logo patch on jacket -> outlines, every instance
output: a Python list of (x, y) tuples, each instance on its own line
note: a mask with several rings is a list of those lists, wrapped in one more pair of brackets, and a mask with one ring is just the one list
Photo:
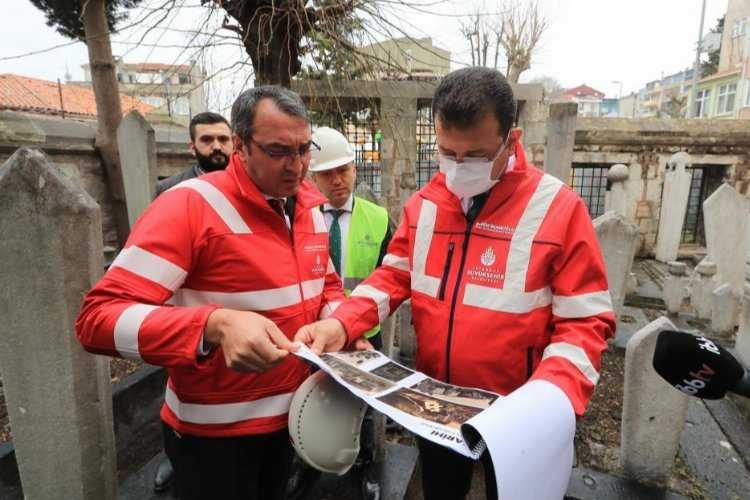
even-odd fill
[(313, 266), (312, 271), (315, 274), (319, 274), (324, 275), (326, 272), (326, 268), (321, 262), (320, 254), (316, 255), (316, 264)]
[(499, 269), (491, 267), (496, 263), (496, 253), (492, 246), (488, 246), (480, 256), (479, 259), (481, 266), (475, 265), (468, 269), (467, 274), (468, 278), (475, 281), (495, 286), (499, 286), (504, 279), (504, 275)]
[(492, 266), (495, 262), (495, 254), (492, 247), (488, 247), (482, 254), (480, 258), (480, 262), (481, 262), (483, 266), (488, 267)]

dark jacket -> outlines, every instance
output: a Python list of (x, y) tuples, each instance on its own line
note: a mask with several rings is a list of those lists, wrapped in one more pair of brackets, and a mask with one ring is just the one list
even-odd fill
[(183, 181), (203, 175), (204, 172), (195, 164), (190, 168), (180, 173), (158, 181), (156, 186), (155, 197), (158, 197), (160, 194)]

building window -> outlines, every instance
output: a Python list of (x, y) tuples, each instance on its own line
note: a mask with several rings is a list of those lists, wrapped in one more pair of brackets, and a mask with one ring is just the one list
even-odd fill
[(182, 73), (178, 75), (179, 77), (179, 84), (187, 84), (191, 83), (191, 79), (189, 74), (182, 74)]
[(139, 96), (139, 99), (148, 104), (155, 107), (156, 108), (163, 106), (164, 102), (163, 98), (159, 97), (151, 96)]
[(721, 184), (725, 175), (726, 167), (719, 165), (697, 165), (686, 169), (692, 176), (691, 184), (681, 237), (681, 244), (692, 244), (705, 245), (705, 235), (703, 213), (703, 203)]
[(747, 23), (747, 18), (742, 18), (744, 19), (735, 20), (733, 27), (732, 34), (732, 38), (736, 38), (744, 36), (746, 31)]
[(734, 83), (720, 86), (719, 89), (717, 104), (717, 114), (722, 114), (731, 113), (734, 109), (736, 89), (737, 85)]
[(189, 115), (190, 113), (189, 102), (187, 98), (183, 96), (184, 97), (179, 97), (174, 100), (172, 106), (172, 113), (176, 115)]
[(710, 89), (705, 89), (703, 90), (698, 90), (696, 93), (695, 105), (696, 107), (695, 116), (699, 118), (703, 118), (708, 116), (708, 106), (710, 95)]

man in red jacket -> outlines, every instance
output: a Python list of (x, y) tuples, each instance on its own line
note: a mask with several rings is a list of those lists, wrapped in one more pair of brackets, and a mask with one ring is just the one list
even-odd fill
[[(432, 106), (435, 122), (440, 172), (405, 204), (401, 221), (382, 263), (328, 319), (301, 328), (295, 338), (322, 352), (340, 349), (383, 320), (405, 300), (410, 298), (417, 343), (417, 368), (431, 377), (457, 385), (483, 388), (506, 395), (533, 379), (545, 380), (564, 393), (576, 414), (581, 416), (599, 377), (600, 357), (615, 326), (603, 259), (586, 206), (575, 192), (556, 179), (527, 164), (520, 141), (521, 130), (513, 128), (516, 108), (511, 87), (499, 72), (485, 68), (466, 68), (447, 75), (436, 88)], [(467, 458), (423, 439), (419, 439), (425, 499), (462, 499), (469, 492), (473, 463)], [(487, 461), (485, 465), (488, 498), (496, 498), (495, 478)]]
[(234, 152), (226, 169), (182, 182), (160, 195), (136, 223), (126, 244), (105, 275), (86, 296), (76, 325), (79, 341), (92, 353), (133, 358), (168, 368), (169, 376), (162, 414), (166, 451), (175, 469), (178, 495), (183, 499), (283, 499), (293, 453), (287, 430), (288, 409), (293, 393), (309, 373), (308, 366), (290, 353), (292, 336), (302, 326), (326, 315), (344, 298), (342, 286), (329, 258), (328, 236), (323, 215), (317, 207), (326, 200), (305, 178), (313, 145), (308, 117), (300, 97), (285, 88), (267, 86), (247, 90), (236, 99), (232, 111)]

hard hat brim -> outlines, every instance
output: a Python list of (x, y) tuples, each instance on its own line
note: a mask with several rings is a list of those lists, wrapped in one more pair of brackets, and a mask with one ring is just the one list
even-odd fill
[(353, 465), (359, 452), (359, 433), (367, 405), (335, 381), (321, 369), (304, 381), (293, 395), (289, 410), (288, 418), (289, 432), (293, 446), (299, 457), (310, 466), (323, 472), (341, 475), (347, 472)]
[(334, 169), (345, 165), (354, 161), (356, 157), (353, 153), (352, 155), (343, 157), (313, 165), (314, 164), (310, 164), (309, 169), (310, 172), (320, 172)]

